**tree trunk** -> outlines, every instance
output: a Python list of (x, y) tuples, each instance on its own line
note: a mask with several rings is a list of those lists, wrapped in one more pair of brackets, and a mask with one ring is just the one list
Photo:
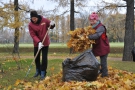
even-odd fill
[[(75, 28), (74, 17), (74, 0), (70, 0), (70, 29), (72, 32)], [(70, 54), (73, 53), (73, 48), (70, 48)]]
[[(15, 28), (14, 39), (14, 44), (13, 53), (19, 53), (19, 27), (17, 27)], [(15, 9), (14, 7), (15, 12), (14, 10), (15, 14), (14, 12), (15, 23), (16, 23), (19, 21), (18, 10), (18, 0), (14, 0), (14, 5)]]
[(74, 19), (74, 0), (71, 0), (70, 5), (71, 3), (70, 8), (70, 29), (72, 32), (75, 28)]
[[(72, 32), (75, 28), (74, 19), (74, 0), (70, 0), (70, 29)], [(72, 50), (74, 49), (70, 48), (70, 54), (74, 51)]]
[(124, 48), (122, 61), (132, 61), (132, 57), (131, 50), (133, 49), (134, 45), (134, 0), (125, 0), (127, 4), (127, 11), (126, 16), (125, 31), (124, 44)]

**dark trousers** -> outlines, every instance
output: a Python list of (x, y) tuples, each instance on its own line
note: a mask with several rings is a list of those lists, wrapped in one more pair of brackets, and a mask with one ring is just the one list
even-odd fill
[[(46, 73), (48, 62), (48, 50), (49, 46), (46, 46), (41, 49), (40, 50), (39, 54), (38, 54), (36, 59), (35, 60), (36, 69), (43, 71), (45, 71)], [(34, 47), (34, 57), (38, 51), (38, 47)], [(42, 50), (42, 62), (40, 62), (40, 56)]]
[(100, 70), (102, 74), (101, 76), (107, 76), (108, 74), (107, 61), (108, 54), (105, 55), (101, 56), (100, 55), (100, 59), (101, 69)]

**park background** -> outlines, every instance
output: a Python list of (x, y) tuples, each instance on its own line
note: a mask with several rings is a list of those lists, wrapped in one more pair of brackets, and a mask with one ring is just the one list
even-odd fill
[[(30, 77), (34, 74), (35, 70), (34, 71), (35, 66), (33, 66), (28, 77), (25, 76), (30, 65), (33, 59), (33, 48), (32, 39), (29, 34), (28, 28), (28, 24), (30, 20), (29, 13), (30, 10), (35, 9), (37, 10), (39, 14), (44, 16), (49, 19), (55, 21), (56, 26), (53, 30), (49, 30), (49, 34), (51, 42), (49, 50), (49, 56), (48, 54), (49, 62), (48, 71), (47, 76), (49, 76), (55, 80), (61, 80), (62, 74), (59, 74), (62, 68), (61, 63), (67, 58), (73, 58), (77, 56), (83, 52), (78, 52), (70, 55), (70, 50), (66, 45), (70, 37), (67, 33), (71, 30), (72, 31), (78, 28), (83, 28), (89, 26), (88, 16), (92, 12), (98, 12), (99, 17), (102, 22), (107, 28), (107, 33), (111, 47), (111, 51), (108, 58), (108, 66), (114, 67), (113, 71), (110, 67), (110, 72), (111, 76), (109, 78), (117, 78), (121, 79), (119, 76), (124, 76), (125, 73), (129, 75), (128, 78), (121, 80), (126, 82), (123, 85), (120, 81), (118, 85), (121, 85), (123, 90), (123, 88), (135, 88), (133, 83), (135, 82), (135, 75), (130, 73), (135, 73), (133, 60), (131, 52), (134, 46), (134, 1), (122, 0), (112, 0), (112, 2), (108, 2), (108, 0), (98, 0), (98, 2), (91, 3), (92, 0), (83, 0), (79, 1), (69, 0), (47, 0), (52, 3), (56, 3), (54, 7), (48, 10), (47, 7), (41, 6), (40, 8), (36, 8), (36, 5), (33, 3), (38, 0), (32, 0), (28, 1), (22, 0), (12, 0), (4, 2), (6, 0), (2, 0), (0, 3), (1, 7), (0, 8), (1, 13), (0, 20), (1, 18), (0, 27), (0, 75), (1, 81), (0, 89), (6, 88), (11, 89), (15, 86), (22, 88), (23, 84), (21, 87), (18, 85), (30, 82), (35, 82), (38, 80)], [(119, 86), (114, 86), (109, 83), (117, 83), (112, 80), (112, 82), (107, 82), (108, 87), (113, 88)], [(55, 74), (61, 75), (57, 79), (55, 76)], [(114, 69), (123, 70), (124, 72), (119, 71)], [(109, 79), (103, 79), (104, 82)], [(129, 87), (124, 85), (128, 83)], [(48, 83), (53, 84), (53, 83), (48, 81)], [(56, 88), (59, 88), (57, 83)], [(129, 5), (131, 7), (126, 7)], [(92, 85), (88, 86), (89, 88)], [(114, 73), (115, 75), (111, 74)], [(37, 5), (40, 6), (40, 4)], [(97, 86), (98, 87), (99, 83)], [(28, 85), (23, 85), (26, 86)], [(51, 89), (54, 90), (56, 89)]]

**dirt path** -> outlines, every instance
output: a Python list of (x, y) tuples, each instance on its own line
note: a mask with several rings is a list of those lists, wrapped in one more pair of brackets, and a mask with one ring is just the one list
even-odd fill
[[(70, 58), (71, 59), (76, 57), (78, 55), (69, 55), (71, 56), (67, 55), (61, 55), (63, 56), (59, 55), (48, 55), (48, 58), (49, 60), (54, 59), (61, 59), (66, 60), (64, 59)], [(20, 58), (23, 59), (34, 59), (33, 55), (20, 55)], [(122, 60), (122, 57), (108, 57), (108, 60)], [(0, 57), (0, 59), (4, 60), (12, 58), (10, 59), (13, 59), (13, 56), (9, 55), (11, 56), (7, 56), (3, 58), (4, 57)], [(96, 58), (99, 60), (99, 57)], [(17, 55), (16, 57), (18, 57)]]
[(122, 62), (122, 58), (120, 57), (108, 57), (108, 60), (121, 60)]
[[(70, 59), (75, 58), (73, 56), (69, 57), (70, 56), (48, 56), (49, 61), (51, 59), (61, 59), (65, 60), (67, 58), (72, 58)], [(122, 60), (122, 58), (120, 57), (108, 57), (108, 60)], [(34, 57), (32, 56), (21, 56), (21, 59), (34, 59)], [(99, 57), (96, 58), (99, 60)]]
[[(122, 60), (122, 58), (120, 57), (108, 57), (107, 60)], [(99, 60), (99, 57), (96, 58)]]

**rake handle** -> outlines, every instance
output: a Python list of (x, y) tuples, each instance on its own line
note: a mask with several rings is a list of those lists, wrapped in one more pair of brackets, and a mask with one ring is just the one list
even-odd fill
[[(40, 49), (39, 49), (34, 58), (33, 62), (30, 64), (34, 64), (33, 63), (37, 57), (40, 51)], [(43, 44), (46, 37), (48, 33), (48, 29), (43, 39), (42, 44)]]
[[(30, 66), (26, 75), (27, 78), (29, 72), (30, 72), (32, 65), (37, 57), (40, 51), (40, 49), (39, 49), (34, 58)], [(49, 30), (48, 29), (43, 39), (42, 44), (43, 44), (45, 40)]]

